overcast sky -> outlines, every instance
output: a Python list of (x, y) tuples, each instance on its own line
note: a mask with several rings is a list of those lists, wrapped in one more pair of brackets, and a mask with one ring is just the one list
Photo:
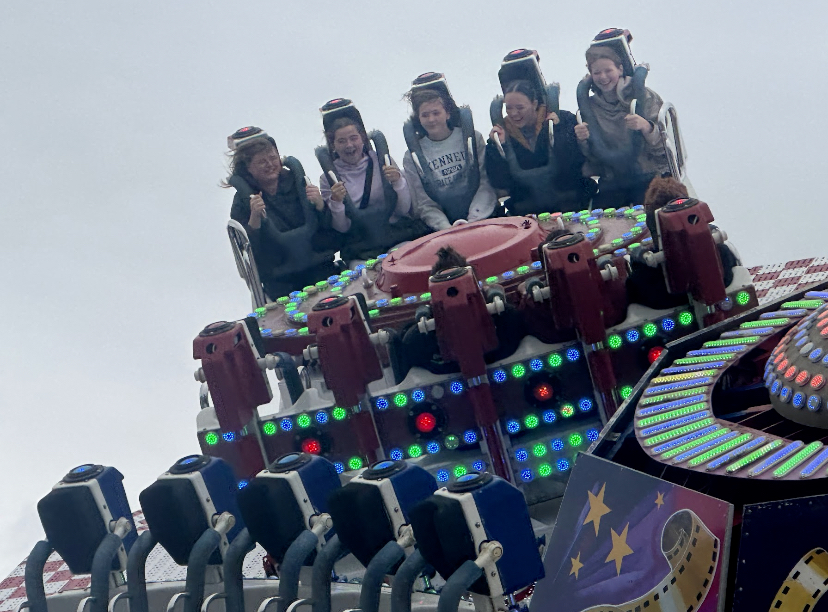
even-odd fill
[(0, 344), (0, 461), (0, 579), (24, 557), (42, 533), (35, 504), (69, 468), (90, 461), (121, 469), (135, 510), (138, 494), (176, 459), (198, 450), (195, 433), (199, 385), (193, 380), (192, 339), (207, 322), (243, 317), (249, 310), (249, 295), (235, 268), (225, 229), (233, 192), (216, 187), (226, 171), (225, 137), (239, 127), (255, 123), (275, 136), (282, 153), (297, 156), (316, 183), (319, 173), (312, 149), (322, 141), (319, 105), (336, 96), (352, 97), (369, 127), (383, 130), (399, 163), (404, 149), (401, 126), (408, 111), (401, 98), (413, 78), (426, 70), (443, 71), (458, 102), (471, 104), (480, 132), (489, 132), (488, 103), (498, 90), (496, 73), (503, 55), (517, 47), (538, 48), (544, 75), (562, 84), (562, 107), (575, 110), (575, 87), (585, 72), (583, 52), (594, 34), (607, 26), (631, 29), (636, 60), (652, 65), (648, 85), (679, 108), (693, 184), (750, 265), (828, 254), (820, 229), (828, 126), (823, 105), (828, 96), (823, 28), (828, 19), (824, 2), (765, 3), (708, 1), (686, 2), (385, 2), (319, 3), (315, 2), (101, 1), (46, 2), (7, 0), (0, 5), (0, 104), (2, 257), (0, 307), (5, 328)]

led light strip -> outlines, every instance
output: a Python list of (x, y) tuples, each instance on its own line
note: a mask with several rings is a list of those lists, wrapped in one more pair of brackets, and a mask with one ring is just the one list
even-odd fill
[(736, 353), (727, 353), (725, 354), (709, 355), (694, 357), (689, 357), (677, 359), (674, 362), (675, 365), (683, 366), (707, 364), (704, 367), (709, 367), (711, 362), (725, 364), (725, 362), (718, 360), (729, 360), (736, 357)]
[(703, 376), (708, 377), (716, 375), (718, 372), (714, 369), (704, 369), (681, 374), (676, 374), (657, 377), (652, 379), (651, 384), (660, 385), (664, 383), (670, 383), (678, 381), (684, 381), (696, 378), (696, 377)]
[(706, 403), (698, 403), (690, 406), (671, 411), (665, 413), (642, 419), (637, 422), (636, 426), (640, 428), (675, 418), (677, 418), (702, 410), (706, 407)]
[(764, 460), (762, 463), (748, 471), (747, 475), (750, 478), (760, 475), (770, 468), (799, 450), (804, 446), (804, 442), (800, 441), (794, 441)]
[(756, 342), (762, 339), (757, 335), (750, 335), (742, 337), (727, 339), (722, 339), (706, 342), (703, 344), (703, 348), (709, 348), (733, 346), (737, 346), (741, 344), (748, 344)]
[[(699, 444), (713, 437), (720, 436), (731, 430), (723, 428), (719, 425), (712, 426), (695, 432), (664, 444), (654, 447), (651, 451), (657, 454), (667, 451), (674, 454), (679, 452), (696, 444)], [(676, 449), (674, 452), (669, 449)]]
[(663, 453), (662, 458), (665, 459), (671, 458), (690, 449), (706, 443), (710, 440), (725, 436), (730, 433), (731, 430), (727, 428), (720, 428), (717, 426), (716, 430), (696, 439), (691, 440), (679, 446), (670, 449)]
[(754, 449), (764, 443), (768, 438), (761, 436), (726, 454), (710, 462), (705, 468), (706, 471), (711, 471), (716, 469), (725, 463), (737, 458)]
[(786, 461), (778, 468), (773, 473), (774, 478), (783, 478), (795, 468), (820, 450), (824, 445), (820, 442), (812, 442), (790, 459)]
[(736, 338), (754, 335), (766, 335), (774, 333), (776, 330), (772, 327), (758, 327), (760, 328), (743, 329), (724, 332), (719, 337), (723, 339)]
[(732, 440), (739, 435), (738, 431), (732, 431), (718, 439), (712, 440), (680, 454), (673, 458), (673, 463), (678, 464), (707, 451), (726, 441)]
[[(687, 416), (647, 428), (641, 431), (641, 435), (649, 436), (661, 432), (673, 429), (677, 427), (681, 427), (689, 423), (691, 423), (710, 416), (710, 412), (705, 410), (695, 414), (691, 414)], [(710, 419), (710, 423), (713, 423), (712, 419)]]
[[(729, 451), (747, 442), (753, 438), (753, 433), (743, 433), (737, 437), (729, 439), (726, 443), (715, 447), (690, 460), (688, 465), (695, 467)], [(722, 441), (726, 441), (723, 437)]]
[(722, 357), (738, 352), (742, 352), (747, 349), (747, 345), (743, 344), (732, 346), (727, 346), (705, 349), (692, 350), (687, 352), (687, 355), (691, 357), (699, 357), (715, 355), (722, 356)]
[(782, 317), (780, 318), (763, 320), (757, 321), (745, 322), (740, 325), (740, 329), (749, 329), (765, 327), (780, 327), (791, 323), (791, 319), (786, 317)]
[(681, 391), (677, 391), (645, 398), (639, 402), (639, 406), (646, 406), (654, 404), (657, 404), (671, 400), (685, 398), (694, 396), (696, 394), (705, 394), (707, 391), (706, 387), (697, 387)]
[(651, 386), (644, 391), (644, 395), (649, 395), (666, 392), (670, 392), (699, 386), (704, 386), (710, 384), (712, 381), (712, 377), (708, 376), (702, 377), (690, 378), (671, 384)]
[(749, 464), (755, 461), (783, 444), (782, 440), (776, 439), (732, 464), (727, 467), (725, 471), (729, 474), (732, 474)]
[(637, 412), (639, 416), (647, 416), (673, 409), (685, 407), (700, 402), (702, 402), (708, 397), (704, 394), (699, 394), (690, 397), (665, 403), (660, 404), (656, 406), (641, 409)]
[(828, 462), (828, 448), (826, 448), (805, 467), (800, 473), (800, 478), (802, 479), (807, 478), (814, 474), (817, 470)]

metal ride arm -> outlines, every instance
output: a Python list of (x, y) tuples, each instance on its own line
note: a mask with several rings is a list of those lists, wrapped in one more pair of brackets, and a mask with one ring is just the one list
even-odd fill
[(674, 105), (669, 102), (664, 102), (658, 114), (657, 127), (661, 136), (662, 143), (673, 177), (682, 182), (686, 180), (686, 165), (687, 155), (682, 135), (680, 130), (677, 111)]
[(91, 577), (90, 596), (83, 599), (78, 603), (77, 612), (83, 612), (89, 603), (90, 612), (106, 612), (109, 600), (110, 576), (112, 572), (113, 559), (122, 546), (122, 539), (130, 531), (132, 527), (128, 519), (122, 517), (111, 525), (111, 532), (104, 536), (94, 555), (91, 570)]
[(233, 219), (228, 221), (227, 229), (238, 271), (240, 276), (245, 282), (251, 294), (253, 309), (264, 307), (267, 302), (267, 298), (263, 289), (248, 236), (243, 226)]

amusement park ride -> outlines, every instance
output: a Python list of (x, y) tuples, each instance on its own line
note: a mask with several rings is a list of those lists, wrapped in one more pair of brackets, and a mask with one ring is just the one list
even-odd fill
[[(641, 207), (490, 219), (431, 234), (286, 296), (265, 296), (242, 228), (230, 224), (238, 269), (251, 291), (254, 311), (239, 320), (208, 324), (193, 342), (202, 405), (195, 426), (202, 454), (182, 458), (140, 494), (141, 512), (130, 511), (117, 469), (92, 464), (75, 467), (37, 504), (46, 537), (0, 586), (0, 610), (104, 612), (301, 610), (457, 610), (608, 611), (816, 610), (828, 583), (828, 533), (822, 520), (828, 501), (828, 420), (828, 258), (748, 269), (738, 266), (726, 288), (718, 247), (727, 240), (706, 203), (688, 197), (657, 210), (653, 237)], [(625, 288), (632, 260), (661, 271), (669, 294), (687, 297), (680, 306), (660, 311), (629, 302)], [(675, 176), (685, 178), (685, 155), (674, 108), (665, 103), (658, 125)], [(438, 249), (452, 246), (469, 264), (431, 272)]]

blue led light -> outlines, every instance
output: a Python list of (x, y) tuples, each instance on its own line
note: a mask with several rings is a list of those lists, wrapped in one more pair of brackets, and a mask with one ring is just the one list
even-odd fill
[(766, 458), (763, 462), (752, 469), (748, 472), (748, 476), (752, 476), (757, 475), (799, 450), (804, 446), (804, 442), (800, 441), (793, 441), (789, 445)]
[(770, 392), (772, 395), (776, 395), (780, 392), (782, 384), (780, 380), (779, 379), (775, 379), (772, 384), (770, 388)]
[(332, 284), (332, 287), (335, 287), (342, 288), (346, 286), (344, 282), (340, 280), (338, 280)]
[(515, 272), (513, 271), (507, 271), (502, 274), (502, 277), (505, 279), (510, 279), (515, 276)]
[(407, 304), (413, 303), (417, 302), (418, 298), (418, 297), (413, 295), (405, 298), (404, 301)]
[(746, 443), (708, 463), (705, 469), (708, 471), (716, 469), (722, 465), (729, 462), (733, 459), (745, 454), (751, 450), (763, 444), (766, 440), (765, 436), (761, 436)]
[(246, 487), (249, 483), (247, 480), (240, 480), (237, 485), (238, 489), (240, 490)]
[(565, 445), (563, 440), (561, 439), (553, 439), (551, 442), (551, 446), (552, 450), (557, 451), (561, 451), (564, 449)]
[(520, 429), (520, 423), (516, 420), (509, 420), (506, 425), (508, 432), (512, 434), (517, 433)]
[(447, 482), (449, 479), (449, 473), (446, 469), (441, 469), (436, 472), (436, 477), (439, 482)]
[(464, 389), (463, 383), (459, 381), (453, 381), (450, 386), (450, 390), (453, 394), (458, 395), (462, 393)]
[(364, 271), (366, 268), (365, 264), (357, 264), (359, 265), (355, 266), (355, 270), (357, 273), (361, 273), (363, 269)]
[(411, 397), (414, 402), (419, 403), (425, 400), (425, 392), (420, 389), (416, 389), (412, 392)]
[(464, 432), (463, 439), (466, 444), (473, 444), (477, 442), (478, 436), (476, 431), (472, 430), (468, 430)]
[(223, 439), (227, 442), (232, 442), (235, 440), (235, 436), (234, 432), (226, 432), (222, 434)]
[(472, 468), (476, 471), (480, 472), (484, 471), (486, 466), (484, 461), (480, 460), (476, 460), (472, 465)]
[(299, 335), (298, 334), (298, 330), (297, 330), (293, 328), (288, 328), (290, 329), (285, 330), (285, 336), (291, 337)]
[(294, 291), (289, 294), (290, 299), (291, 298), (297, 298), (300, 292), (298, 291)]
[(377, 256), (377, 259), (380, 260), (384, 259), (388, 257), (388, 254), (386, 253), (384, 253)]
[(622, 234), (622, 239), (626, 240), (631, 239), (633, 238), (633, 234), (630, 232), (626, 232)]
[(690, 415), (662, 423), (646, 428), (641, 431), (641, 435), (648, 436), (667, 430), (687, 424), (694, 421), (709, 417), (711, 412), (704, 410)]
[(595, 428), (587, 430), (586, 435), (587, 439), (591, 442), (593, 442), (597, 440), (599, 436), (599, 431)]
[(652, 448), (653, 452), (658, 454), (680, 445), (698, 438), (722, 428), (720, 425), (712, 425), (710, 426), (696, 431)]
[(723, 366), (727, 363), (724, 361), (715, 361), (713, 362), (708, 362), (684, 366), (671, 366), (661, 371), (660, 375), (668, 375), (693, 372), (706, 369), (715, 369)]
[(561, 472), (565, 472), (569, 470), (570, 466), (570, 464), (568, 460), (564, 459), (559, 459), (556, 463), (556, 465), (557, 469)]
[(646, 416), (669, 410), (686, 406), (692, 404), (701, 402), (706, 399), (706, 395), (702, 393), (685, 398), (680, 399), (656, 405), (648, 408), (642, 409), (638, 411), (638, 416)]
[(816, 362), (822, 357), (823, 353), (823, 349), (819, 348), (815, 348), (808, 356), (808, 359), (812, 361), (812, 362)]
[[(804, 336), (797, 341), (795, 345), (796, 347), (800, 347), (808, 341), (810, 339), (806, 336)], [(807, 334), (807, 331), (803, 332)]]
[(293, 424), (291, 420), (287, 418), (285, 418), (280, 421), (280, 426), (283, 431), (287, 432), (292, 430), (293, 426)]
[(498, 369), (493, 372), (493, 378), (496, 383), (502, 383), (507, 380), (507, 376), (506, 372), (502, 369)]
[(518, 462), (523, 462), (527, 461), (528, 457), (528, 452), (524, 448), (520, 448), (515, 451), (515, 457)]
[(543, 367), (543, 361), (540, 359), (535, 358), (537, 359), (532, 359), (529, 364), (531, 370), (536, 371), (540, 371)]
[(798, 392), (794, 394), (792, 400), (792, 404), (795, 408), (800, 409), (804, 405), (805, 401), (805, 396), (803, 392)]
[(335, 469), (338, 474), (340, 474), (344, 472), (344, 467), (343, 463), (339, 462), (335, 462), (334, 465)]
[(378, 300), (377, 299), (376, 304), (377, 308), (381, 308), (385, 307), (389, 304), (389, 300), (385, 298), (383, 298)]
[(526, 482), (531, 481), (533, 477), (533, 474), (531, 469), (525, 469), (521, 471), (521, 479)]
[(807, 330), (801, 330), (794, 336), (793, 340), (799, 340), (803, 337), (808, 334)]
[(718, 445), (734, 438), (741, 434), (737, 431), (733, 431), (724, 435), (704, 443), (676, 456), (673, 460), (674, 463), (681, 463)]
[(825, 366), (828, 367), (828, 354), (826, 354), (823, 358), (821, 363)]
[(780, 392), (779, 396), (781, 401), (785, 403), (791, 399), (792, 391), (791, 387), (784, 386)]
[(807, 405), (808, 409), (815, 412), (819, 410), (821, 406), (822, 400), (819, 395), (812, 395), (808, 398)]
[(385, 410), (388, 408), (389, 404), (388, 400), (384, 397), (380, 397), (375, 400), (375, 405), (378, 410)]
[[(198, 461), (200, 457), (196, 456), (191, 456), (183, 459), (179, 461), (179, 465), (188, 465)], [(92, 467), (86, 464), (85, 466), (81, 466), (72, 470), (72, 473), (81, 473), (88, 470)]]
[(656, 395), (673, 391), (695, 387), (696, 386), (709, 384), (712, 380), (712, 377), (702, 377), (663, 385), (650, 387), (644, 391), (644, 395)]
[(294, 297), (290, 299), (290, 301), (291, 303), (298, 304), (302, 302), (302, 299), (299, 297)]
[(582, 412), (586, 412), (590, 411), (593, 407), (593, 403), (591, 399), (587, 398), (582, 398), (579, 403), (579, 407)]
[(392, 460), (397, 461), (403, 460), (404, 456), (402, 450), (398, 448), (395, 448), (390, 451), (389, 455)]
[(624, 334), (628, 342), (633, 343), (637, 342), (640, 338), (640, 333), (635, 329), (630, 329)]
[(766, 334), (774, 331), (773, 327), (766, 327), (764, 328), (755, 328), (731, 331), (722, 333), (720, 336), (721, 339), (725, 339)]
[(782, 317), (795, 317), (802, 316), (808, 311), (804, 309), (793, 309), (791, 310), (785, 310), (763, 313), (759, 318), (761, 319), (772, 319)]
[(661, 326), (664, 331), (668, 332), (672, 331), (675, 327), (676, 323), (672, 318), (666, 317), (661, 322)]
[(571, 348), (567, 350), (566, 355), (568, 361), (573, 362), (577, 361), (580, 357), (580, 351), (576, 348)]
[(426, 446), (426, 451), (430, 454), (436, 454), (440, 451), (440, 447), (439, 443), (435, 441), (430, 441)]
[(738, 345), (736, 346), (729, 346), (695, 350), (688, 351), (687, 356), (690, 357), (705, 356), (730, 353), (742, 351), (746, 349), (747, 345)]
[(542, 268), (542, 262), (538, 261), (536, 261), (532, 263), (531, 266), (533, 269), (537, 270)]
[(557, 418), (555, 411), (550, 409), (543, 412), (542, 415), (543, 421), (548, 424), (555, 422)]
[(328, 416), (326, 412), (324, 411), (318, 411), (315, 416), (316, 421), (320, 424), (326, 424), (328, 421)]
[(329, 283), (334, 283), (338, 281), (339, 280), (339, 276), (337, 275), (332, 275), (327, 278)]
[(825, 463), (828, 459), (828, 448), (824, 448), (800, 473), (800, 477), (807, 477), (811, 475)]

